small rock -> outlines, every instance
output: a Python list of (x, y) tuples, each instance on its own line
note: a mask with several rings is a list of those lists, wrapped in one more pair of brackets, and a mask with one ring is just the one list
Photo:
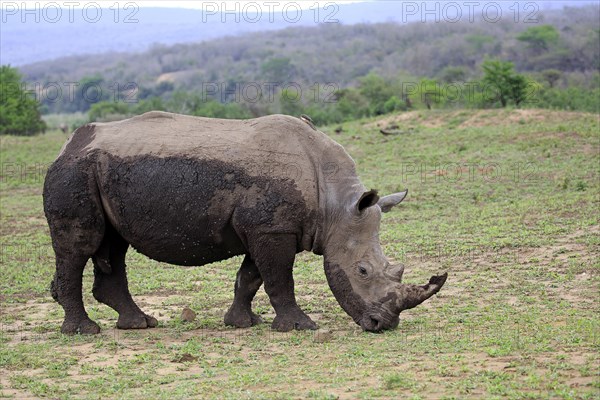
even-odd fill
[(182, 310), (181, 319), (186, 322), (190, 322), (194, 321), (196, 317), (196, 313), (194, 311), (187, 307), (186, 307)]
[(329, 330), (325, 329), (319, 329), (314, 332), (314, 341), (317, 343), (324, 343), (329, 342), (331, 341), (333, 337), (333, 333)]

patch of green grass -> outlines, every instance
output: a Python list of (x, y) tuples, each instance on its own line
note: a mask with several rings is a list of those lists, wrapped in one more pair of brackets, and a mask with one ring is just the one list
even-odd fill
[(403, 389), (412, 389), (416, 387), (417, 383), (410, 377), (405, 374), (394, 373), (384, 377), (384, 383), (383, 385), (386, 390)]

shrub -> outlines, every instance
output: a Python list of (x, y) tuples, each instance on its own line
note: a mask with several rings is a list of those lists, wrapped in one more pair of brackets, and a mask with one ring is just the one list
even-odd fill
[(17, 69), (13, 68), (8, 65), (0, 66), (0, 134), (25, 135), (32, 135), (45, 131), (46, 125), (40, 116), (39, 105), (37, 100), (28, 96), (24, 89), (24, 85), (20, 74)]

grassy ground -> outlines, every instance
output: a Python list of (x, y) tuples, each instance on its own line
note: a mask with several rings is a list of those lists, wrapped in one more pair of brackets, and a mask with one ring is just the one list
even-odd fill
[[(45, 166), (54, 159), (66, 137), (56, 131), (35, 138), (1, 138), (0, 397), (103, 398), (313, 398), (317, 399), (352, 398), (529, 398), (600, 399), (599, 317), (599, 259), (600, 131), (598, 115), (530, 110), (494, 111), (415, 112), (344, 124), (342, 133), (334, 133), (335, 127), (322, 128), (354, 156), (364, 184), (385, 193), (409, 187), (409, 199), (384, 217), (381, 237), (386, 254), (406, 263), (406, 282), (424, 283), (431, 274), (447, 270), (451, 276), (441, 292), (421, 306), (403, 313), (399, 329), (379, 335), (363, 333), (340, 308), (327, 286), (319, 257), (304, 253), (297, 258), (295, 273), (299, 303), (325, 331), (281, 334), (272, 332), (268, 325), (242, 330), (226, 329), (221, 320), (233, 297), (232, 287), (240, 258), (200, 268), (184, 268), (154, 262), (132, 251), (128, 254), (130, 288), (140, 306), (160, 320), (160, 328), (140, 331), (115, 330), (116, 313), (91, 297), (92, 270), (87, 267), (84, 278), (84, 297), (90, 316), (104, 328), (99, 337), (59, 335), (63, 311), (48, 295), (54, 262), (42, 209), (41, 190)], [(269, 322), (274, 316), (267, 298), (261, 288), (254, 307)], [(182, 323), (179, 313), (187, 305), (199, 314), (194, 322)], [(391, 130), (393, 135), (381, 135), (379, 128)]]

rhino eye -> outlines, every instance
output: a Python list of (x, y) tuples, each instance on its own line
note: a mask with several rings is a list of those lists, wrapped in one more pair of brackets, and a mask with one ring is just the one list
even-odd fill
[(364, 277), (368, 276), (367, 275), (367, 269), (365, 267), (361, 266), (359, 266), (358, 269), (359, 274)]

